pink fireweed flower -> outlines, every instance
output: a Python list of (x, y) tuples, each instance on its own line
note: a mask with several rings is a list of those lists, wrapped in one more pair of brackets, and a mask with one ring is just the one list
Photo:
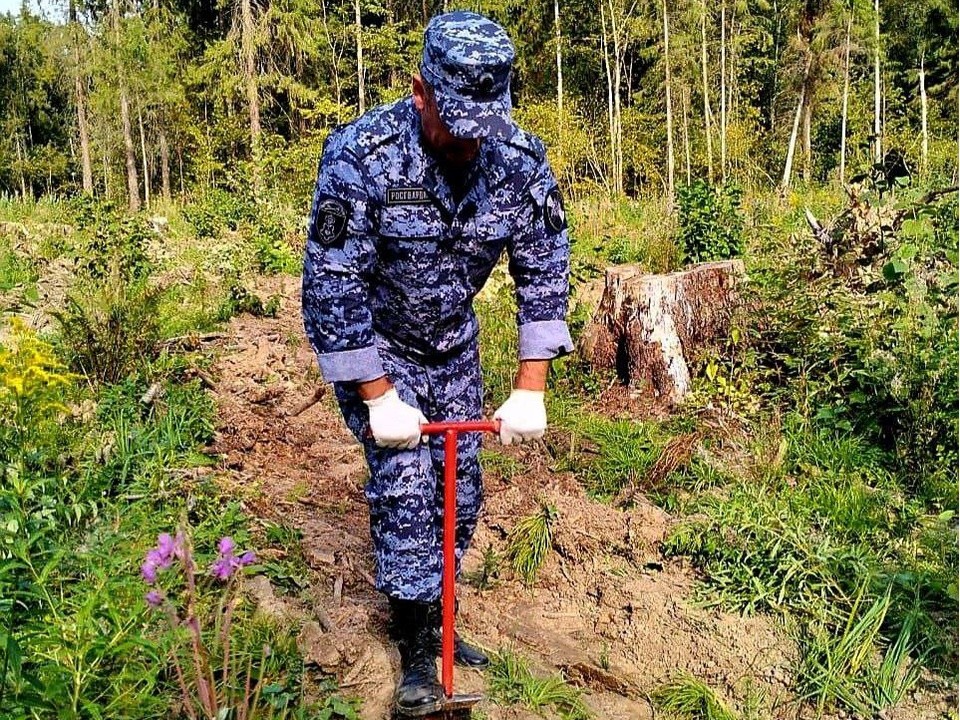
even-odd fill
[(224, 581), (230, 578), (233, 573), (240, 568), (256, 562), (256, 554), (252, 551), (245, 551), (239, 556), (234, 555), (235, 545), (231, 537), (223, 537), (218, 544), (219, 555), (217, 559), (212, 565), (210, 569), (211, 574), (219, 580)]
[(152, 584), (156, 582), (156, 576), (157, 566), (148, 560), (141, 565), (141, 576), (147, 584)]
[(145, 598), (147, 603), (150, 607), (155, 608), (159, 607), (162, 603), (164, 598), (163, 594), (157, 590), (151, 590), (146, 594)]

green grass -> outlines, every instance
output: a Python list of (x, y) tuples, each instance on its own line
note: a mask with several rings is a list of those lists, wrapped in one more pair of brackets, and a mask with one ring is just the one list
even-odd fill
[(552, 547), (552, 530), (558, 518), (556, 507), (548, 504), (542, 504), (537, 512), (520, 520), (509, 533), (505, 554), (513, 569), (526, 585), (530, 586), (535, 582), (536, 576)]
[(741, 720), (738, 716), (729, 709), (708, 685), (698, 678), (684, 674), (656, 689), (651, 696), (656, 707), (675, 720)]
[(8, 291), (18, 286), (24, 286), (24, 294), (35, 294), (35, 284), (39, 277), (39, 273), (34, 262), (28, 258), (16, 252), (4, 242), (4, 238), (0, 238), (0, 292)]
[(540, 677), (534, 674), (525, 660), (507, 649), (493, 656), (491, 665), (487, 672), (489, 692), (494, 700), (500, 705), (521, 705), (536, 712), (552, 711), (563, 720), (589, 720), (592, 716), (582, 699), (581, 692), (568, 684), (559, 676)]

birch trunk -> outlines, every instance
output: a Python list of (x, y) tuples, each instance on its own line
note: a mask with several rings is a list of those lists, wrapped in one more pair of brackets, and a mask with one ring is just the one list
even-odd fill
[(689, 132), (690, 97), (689, 88), (684, 87), (683, 98), (683, 132), (684, 144), (685, 160), (686, 182), (688, 186), (692, 183), (691, 157), (691, 150)]
[(850, 73), (850, 41), (852, 22), (852, 12), (847, 21), (845, 45), (844, 74), (844, 82), (842, 100), (841, 133), (840, 164), (840, 182), (842, 186), (845, 182), (847, 128), (849, 99)]
[(783, 174), (781, 182), (781, 186), (784, 190), (789, 187), (791, 178), (793, 161), (800, 121), (805, 102), (806, 80), (801, 87), (801, 93), (794, 119), (791, 135), (789, 140), (786, 160)]
[(120, 94), (120, 103), (121, 119), (125, 156), (129, 210), (136, 213), (140, 208), (139, 183), (135, 155), (128, 101), (125, 87), (121, 77)]
[(144, 204), (148, 209), (150, 206), (150, 177), (147, 158), (144, 128), (142, 117), (142, 113), (138, 109), (138, 120), (141, 149), (142, 168), (143, 174)]
[(876, 163), (882, 162), (881, 117), (881, 106), (882, 102), (881, 95), (880, 56), (880, 17), (879, 0), (874, 0), (875, 22), (874, 83), (874, 133), (875, 137), (874, 146), (874, 159)]
[(667, 171), (668, 209), (672, 211), (674, 203), (675, 185), (675, 166), (673, 136), (673, 121), (671, 95), (671, 81), (669, 39), (669, 25), (667, 0), (662, 0), (664, 44), (665, 88), (667, 135)]
[(607, 85), (607, 110), (611, 166), (611, 190), (616, 194), (617, 183), (616, 176), (617, 172), (616, 165), (615, 135), (613, 89), (613, 76), (609, 54), (609, 46), (607, 36), (607, 29), (603, 4), (601, 0), (601, 21), (602, 25), (601, 42)]
[(359, 113), (362, 115), (365, 111), (365, 96), (364, 75), (363, 52), (361, 11), (360, 0), (354, 0), (356, 44), (356, 56), (358, 83), (358, 101)]
[(704, 122), (709, 183), (713, 184), (714, 178), (713, 154), (711, 124), (711, 114), (709, 97), (706, 25), (707, 8), (706, 0), (704, 0), (701, 21), (701, 70), (703, 90)]
[(921, 51), (919, 74), (919, 85), (921, 104), (921, 127), (922, 135), (920, 176), (925, 177), (928, 166), (928, 101), (925, 84), (925, 51)]
[(804, 92), (805, 101), (803, 111), (803, 145), (804, 155), (803, 178), (805, 182), (809, 183), (811, 179), (812, 167), (811, 124), (812, 108), (812, 104), (809, 100), (809, 93)]
[(27, 198), (27, 192), (26, 181), (24, 171), (24, 158), (22, 146), (19, 134), (16, 134), (16, 146), (19, 170), (21, 189), (21, 197), (25, 202)]
[(93, 195), (93, 181), (89, 134), (86, 112), (86, 100), (79, 46), (79, 38), (75, 36), (75, 48), (74, 57), (76, 66), (75, 75), (75, 85), (78, 131), (80, 146), (82, 172), (83, 192), (88, 195)]
[(140, 209), (139, 184), (135, 155), (127, 93), (125, 84), (123, 63), (119, 53), (121, 47), (119, 25), (120, 8), (118, 0), (113, 5), (113, 25), (115, 40), (118, 56), (117, 61), (118, 85), (122, 131), (124, 148), (129, 210), (136, 212)]
[(613, 0), (609, 0), (613, 45), (613, 94), (616, 161), (616, 192), (618, 196), (624, 195), (623, 174), (622, 121), (620, 89), (622, 82), (622, 58), (620, 33), (622, 29), (618, 25)]
[(557, 84), (557, 101), (558, 123), (562, 130), (563, 100), (563, 84), (561, 35), (560, 14), (559, 0), (554, 0), (554, 15), (556, 54)]
[(720, 89), (721, 99), (721, 116), (720, 131), (721, 153), (721, 177), (724, 182), (726, 181), (727, 165), (727, 113), (726, 82), (726, 1), (722, 0), (721, 5), (721, 58), (720, 77), (721, 85)]
[(169, 146), (165, 132), (162, 128), (159, 134), (159, 144), (161, 164), (161, 177), (163, 198), (168, 203), (171, 199), (170, 168)]
[(261, 131), (258, 86), (256, 67), (256, 56), (255, 23), (251, 4), (251, 0), (241, 0), (241, 48), (245, 81), (245, 89), (247, 98), (251, 146), (252, 178), (255, 191), (259, 186), (260, 177), (259, 166), (261, 154)]
[(109, 184), (109, 169), (106, 148), (104, 148), (101, 155), (102, 161), (104, 188), (104, 197), (108, 198), (110, 197)]

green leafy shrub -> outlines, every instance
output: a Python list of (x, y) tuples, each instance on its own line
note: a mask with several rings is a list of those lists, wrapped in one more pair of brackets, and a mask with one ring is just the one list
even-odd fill
[(869, 194), (855, 206), (863, 221), (845, 219), (833, 230), (832, 246), (844, 248), (840, 263), (806, 231), (786, 241), (761, 235), (748, 292), (758, 320), (754, 329), (756, 359), (775, 398), (798, 409), (812, 421), (844, 431), (861, 432), (888, 452), (916, 494), (936, 507), (956, 510), (958, 363), (956, 284), (957, 263), (955, 222), (941, 207), (913, 207), (897, 222), (894, 201)]
[(117, 279), (112, 282), (94, 283), (83, 291), (69, 295), (64, 309), (54, 314), (60, 324), (61, 339), (73, 367), (95, 381), (101, 383), (115, 383), (157, 354), (160, 332), (159, 305), (162, 292), (144, 283), (132, 283)]
[(181, 211), (186, 219), (193, 227), (199, 238), (215, 237), (226, 228), (232, 231), (238, 230), (242, 223), (257, 219), (254, 201), (244, 193), (226, 190), (221, 188), (208, 188), (190, 203), (184, 205)]
[(679, 187), (677, 193), (679, 216), (678, 242), (688, 262), (700, 262), (727, 259), (741, 255), (744, 248), (743, 219), (740, 207), (742, 191), (735, 185), (714, 186), (700, 179), (692, 184)]
[(127, 282), (141, 281), (147, 278), (155, 268), (146, 250), (154, 234), (142, 215), (130, 215), (109, 201), (99, 201), (87, 198), (73, 203), (76, 213), (77, 226), (80, 231), (75, 250), (79, 274), (95, 281), (113, 281), (117, 278)]

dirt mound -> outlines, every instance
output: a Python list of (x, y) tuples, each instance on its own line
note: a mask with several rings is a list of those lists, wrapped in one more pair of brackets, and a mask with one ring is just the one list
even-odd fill
[[(492, 588), (482, 590), (462, 582), (460, 626), (464, 634), (490, 649), (511, 648), (545, 672), (563, 672), (586, 691), (586, 700), (599, 719), (630, 720), (654, 717), (645, 694), (680, 671), (690, 671), (730, 698), (742, 696), (743, 679), (750, 678), (773, 699), (786, 699), (791, 645), (768, 618), (745, 619), (695, 607), (691, 601), (694, 577), (681, 563), (663, 560), (658, 547), (671, 524), (669, 515), (640, 499), (626, 511), (590, 500), (570, 473), (552, 473), (538, 447), (509, 450), (528, 469), (519, 477), (486, 476), (486, 508), (464, 568), (468, 574), (482, 567), (486, 548), (502, 554), (512, 525), (546, 501), (557, 509), (554, 548), (531, 589), (505, 571)], [(398, 657), (386, 637), (386, 603), (374, 589), (367, 511), (362, 489), (367, 474), (361, 451), (341, 421), (330, 392), (323, 390), (312, 351), (302, 335), (297, 279), (268, 278), (257, 292), (283, 298), (278, 319), (243, 316), (232, 319), (211, 373), (219, 410), (218, 435), (211, 450), (222, 455), (222, 476), (254, 514), (300, 529), (306, 560), (315, 572), (312, 607), (300, 607), (301, 645), (309, 664), (338, 678), (345, 692), (365, 698), (364, 718), (387, 717)], [(489, 719), (539, 717), (528, 711), (484, 703)], [(463, 690), (482, 690), (483, 676), (460, 671), (456, 683)], [(490, 440), (488, 450), (504, 452)]]

